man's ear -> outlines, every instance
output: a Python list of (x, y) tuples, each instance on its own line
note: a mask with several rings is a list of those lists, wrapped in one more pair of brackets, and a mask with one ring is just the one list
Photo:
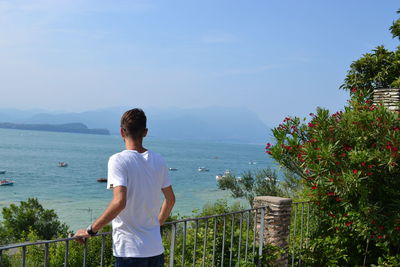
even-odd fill
[(148, 132), (148, 128), (145, 128), (143, 132), (143, 137), (146, 137)]
[(125, 138), (125, 133), (123, 129), (124, 128), (120, 128), (120, 134), (122, 138)]

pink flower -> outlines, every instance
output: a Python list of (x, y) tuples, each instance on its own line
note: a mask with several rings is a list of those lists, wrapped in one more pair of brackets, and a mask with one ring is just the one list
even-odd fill
[(316, 124), (314, 124), (310, 122), (309, 124), (308, 122), (308, 127), (310, 127), (311, 128), (316, 126)]
[(345, 145), (344, 148), (344, 150), (349, 151), (353, 150), (352, 149), (352, 147)]
[(311, 188), (312, 190), (316, 190), (317, 188), (315, 183)]
[(344, 224), (348, 227), (352, 225), (354, 223), (351, 221), (349, 221)]
[(265, 148), (267, 151), (271, 146), (271, 144), (269, 143), (268, 142)]
[(357, 174), (358, 171), (355, 169), (353, 169), (353, 174)]

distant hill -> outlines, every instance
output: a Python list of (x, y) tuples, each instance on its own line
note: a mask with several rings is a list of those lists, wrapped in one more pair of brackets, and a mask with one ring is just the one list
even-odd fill
[(51, 124), (27, 124), (5, 123), (0, 123), (0, 128), (12, 129), (31, 130), (43, 131), (58, 132), (81, 133), (87, 134), (91, 134), (110, 135), (109, 131), (106, 129), (90, 129), (85, 125), (81, 123), (73, 123), (53, 125)]
[[(205, 140), (228, 142), (265, 143), (269, 137), (269, 129), (258, 117), (254, 112), (244, 108), (210, 107), (206, 108), (183, 109), (179, 108), (148, 108), (144, 109), (148, 118), (149, 135), (169, 139), (182, 139)], [(111, 134), (119, 134), (119, 120), (123, 112), (132, 107), (115, 107), (76, 113), (60, 113), (25, 111), (26, 116), (22, 116), (24, 112), (20, 111), (0, 109), (0, 121), (10, 121), (14, 123), (33, 124), (63, 124), (75, 122), (80, 122), (91, 128), (105, 128), (109, 130)], [(13, 120), (13, 113), (18, 115)]]

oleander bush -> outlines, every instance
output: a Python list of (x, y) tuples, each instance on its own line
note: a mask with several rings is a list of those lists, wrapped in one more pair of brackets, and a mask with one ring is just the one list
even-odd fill
[(373, 105), (369, 100), (365, 101), (361, 91), (354, 88), (352, 99), (343, 111), (332, 114), (327, 110), (319, 108), (309, 121), (301, 120), (296, 117), (286, 117), (284, 122), (272, 131), (277, 143), (268, 149), (267, 153), (284, 166), (301, 176), (304, 187), (304, 195), (317, 205), (319, 212), (318, 226), (313, 234), (314, 238), (310, 240), (309, 249), (303, 253), (303, 263), (312, 266), (350, 266), (376, 264), (385, 258), (396, 257), (400, 252), (400, 169), (399, 165), (400, 131), (400, 120), (398, 114), (390, 111), (381, 105)]
[[(301, 251), (301, 261), (307, 266), (400, 266), (400, 158), (399, 154), (400, 142), (400, 121), (399, 114), (388, 110), (380, 104), (376, 105), (372, 104), (373, 90), (377, 88), (387, 88), (400, 87), (400, 46), (392, 52), (382, 46), (379, 46), (370, 53), (367, 53), (350, 65), (350, 69), (341, 88), (349, 91), (351, 98), (343, 110), (332, 114), (326, 109), (318, 108), (316, 114), (310, 114), (311, 118), (302, 120), (297, 117), (288, 117), (277, 127), (272, 130), (276, 142), (273, 146), (267, 145), (267, 152), (280, 164), (300, 177), (304, 187), (302, 197), (313, 202), (317, 210), (315, 222), (307, 248)], [(400, 38), (400, 19), (396, 19), (390, 29), (393, 38)]]

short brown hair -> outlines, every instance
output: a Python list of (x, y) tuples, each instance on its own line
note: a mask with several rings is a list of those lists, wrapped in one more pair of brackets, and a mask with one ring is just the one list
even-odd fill
[(147, 119), (145, 114), (143, 110), (138, 108), (137, 108), (126, 111), (122, 116), (121, 119), (121, 127), (125, 134), (125, 135), (130, 137), (134, 139), (137, 139), (143, 137), (144, 130), (146, 129)]

